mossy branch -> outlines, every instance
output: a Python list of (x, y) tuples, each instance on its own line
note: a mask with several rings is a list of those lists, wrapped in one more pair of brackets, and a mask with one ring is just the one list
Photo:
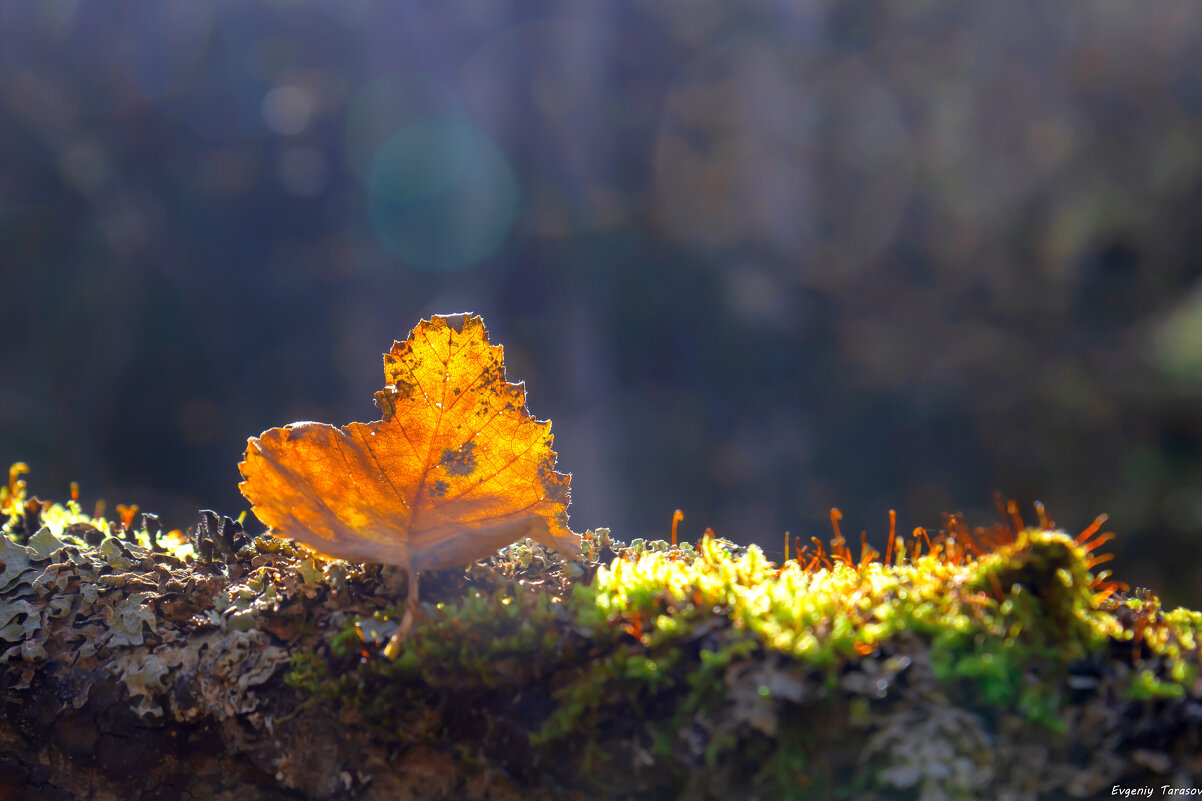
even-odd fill
[(400, 620), (408, 577), (400, 569), (322, 561), (277, 540), (237, 538), (199, 558), (189, 544), (86, 515), (75, 505), (42, 504), (32, 513), (16, 487), (5, 501), (12, 513), (0, 541), (0, 665), (6, 713), (0, 725), (0, 782), (63, 797), (175, 798), (187, 792), (213, 798), (591, 798), (765, 798), (985, 798), (1107, 795), (1112, 787), (1175, 784), (1202, 772), (1202, 686), (1198, 674), (1202, 614), (1185, 610), (1164, 613), (1151, 593), (1124, 594), (1092, 572), (1094, 540), (1042, 526), (986, 530), (970, 542), (960, 524), (934, 539), (923, 533), (890, 549), (888, 563), (866, 549), (856, 558), (837, 532), (829, 548), (800, 549), (783, 565), (713, 536), (694, 544), (614, 541), (605, 529), (586, 533), (580, 560), (568, 561), (527, 540), (466, 568), (424, 576), (422, 613), (396, 661), (379, 655)]

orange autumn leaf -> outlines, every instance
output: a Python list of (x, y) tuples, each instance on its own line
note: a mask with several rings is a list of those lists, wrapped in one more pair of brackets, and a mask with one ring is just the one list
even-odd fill
[(579, 551), (579, 538), (567, 526), (570, 476), (556, 472), (549, 421), (534, 420), (526, 410), (524, 385), (506, 382), (502, 346), (490, 344), (480, 316), (460, 314), (425, 319), (384, 357), (385, 387), (374, 396), (384, 419), (367, 424), (354, 422), (340, 428), (321, 423), (300, 422), (267, 431), (248, 442), (240, 488), (260, 520), (277, 536), (294, 539), (324, 555), (350, 561), (390, 563), (415, 571), (464, 565), (528, 536), (573, 558)]

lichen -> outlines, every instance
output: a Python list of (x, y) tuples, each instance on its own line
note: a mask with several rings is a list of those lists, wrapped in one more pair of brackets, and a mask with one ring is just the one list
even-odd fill
[(584, 534), (581, 560), (570, 561), (526, 539), (462, 570), (422, 574), (422, 611), (395, 661), (381, 654), (402, 618), (409, 577), (396, 568), (328, 561), (266, 536), (199, 557), (184, 540), (85, 515), (74, 502), (28, 508), (22, 482), (10, 483), (4, 502), (10, 517), (0, 541), (0, 671), (10, 694), (52, 681), (66, 708), (82, 708), (99, 681), (115, 680), (127, 709), (150, 725), (205, 723), (220, 726), (280, 785), (314, 798), (529, 797), (665, 797), (828, 798), (837, 790), (861, 798), (1026, 798), (1097, 794), (1119, 781), (1176, 782), (1199, 765), (1202, 686), (1198, 673), (1202, 612), (1163, 610), (1153, 593), (1125, 589), (1094, 569), (1101, 559), (1096, 525), (1074, 537), (1042, 521), (969, 531), (953, 518), (943, 534), (894, 537), (884, 556), (863, 544), (855, 558), (836, 528), (829, 550), (818, 541), (777, 565), (758, 548), (707, 536), (697, 543), (619, 542), (604, 528)]

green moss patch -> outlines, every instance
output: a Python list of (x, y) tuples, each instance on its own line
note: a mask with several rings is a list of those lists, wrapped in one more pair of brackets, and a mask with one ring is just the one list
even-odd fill
[(32, 504), (14, 478), (1, 499), (9, 515), (0, 542), (0, 679), (15, 710), (26, 692), (58, 692), (76, 709), (87, 703), (91, 686), (116, 686), (128, 710), (149, 726), (217, 724), (233, 732), (264, 776), (313, 798), (574, 798), (925, 799), (1102, 797), (1115, 785), (1180, 786), (1202, 772), (1201, 612), (1163, 609), (1149, 591), (1122, 592), (1093, 571), (1099, 538), (1073, 537), (1048, 525), (985, 531), (972, 541), (961, 525), (940, 536), (898, 540), (885, 561), (866, 546), (856, 560), (841, 538), (777, 565), (759, 550), (710, 536), (693, 545), (615, 541), (605, 529), (585, 533), (581, 559), (569, 562), (527, 540), (462, 569), (421, 575), (422, 612), (393, 661), (382, 652), (401, 621), (409, 577), (396, 568), (322, 560), (268, 536), (252, 541), (211, 512), (190, 539), (212, 536), (200, 555), (189, 541), (86, 514), (75, 504)]
[[(590, 792), (602, 787), (665, 797), (709, 797), (739, 774), (759, 798), (827, 798), (837, 787), (867, 793), (927, 787), (965, 798), (980, 792), (1024, 757), (996, 748), (994, 727), (1000, 722), (1043, 743), (1069, 743), (1068, 732), (1082, 716), (1116, 692), (1128, 703), (1198, 699), (1198, 614), (1182, 610), (1163, 616), (1147, 598), (1098, 598), (1088, 550), (1062, 531), (1023, 529), (1007, 546), (955, 565), (941, 554), (806, 569), (798, 560), (776, 566), (758, 549), (707, 537), (696, 548), (610, 542), (606, 531), (585, 534), (586, 553), (612, 552), (612, 559), (588, 561), (579, 579), (568, 582), (532, 578), (429, 605), (394, 663), (375, 653), (402, 610), (352, 622), (327, 647), (297, 659), (287, 679), (303, 696), (398, 743), (463, 748), (515, 775)], [(1065, 774), (1098, 783), (1106, 777), (1087, 759)], [(565, 568), (553, 555), (523, 543), (518, 558), (533, 548), (551, 573)], [(903, 732), (942, 719), (920, 746)], [(515, 557), (511, 549), (489, 565), (494, 570)], [(849, 758), (868, 743), (872, 759)]]

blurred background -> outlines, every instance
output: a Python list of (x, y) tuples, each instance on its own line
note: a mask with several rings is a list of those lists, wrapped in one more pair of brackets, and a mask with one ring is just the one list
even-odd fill
[(1080, 531), (1101, 511), (1111, 514), (1118, 578), (1165, 593), (1170, 603), (1202, 604), (1202, 63), (1202, 7), (1190, 0), (1091, 4), (722, 0), (459, 0), (158, 0), (154, 3), (0, 0), (0, 462), (28, 461), (32, 493), (61, 500), (77, 479), (86, 507), (100, 497), (160, 512), (167, 527), (187, 527), (202, 506), (239, 514), (238, 467), (247, 436), (295, 420), (372, 421), (384, 350), (430, 312), (477, 311), (506, 350), (511, 379), (526, 381), (531, 412), (553, 420), (561, 469), (573, 472), (573, 527), (611, 526), (620, 538), (667, 536), (674, 508), (686, 511), (681, 535), (695, 540), (705, 527), (780, 556), (783, 534), (829, 537), (828, 508), (841, 506), (849, 540), (864, 528), (882, 548), (892, 507), (904, 531), (960, 509), (974, 525), (989, 523), (994, 490), (1029, 504), (1039, 498), (1063, 527)]

